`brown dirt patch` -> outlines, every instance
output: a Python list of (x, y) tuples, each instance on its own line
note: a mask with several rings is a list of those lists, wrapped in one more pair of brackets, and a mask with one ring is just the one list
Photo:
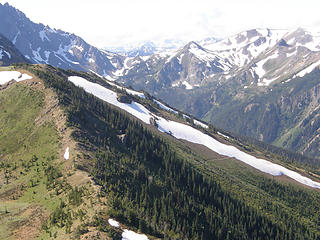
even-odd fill
[(23, 220), (18, 221), (14, 223), (12, 227), (17, 230), (13, 231), (13, 235), (14, 239), (19, 240), (33, 239), (40, 235), (42, 223), (48, 218), (48, 213), (47, 213), (42, 209), (38, 206), (32, 206), (28, 208), (22, 213)]
[(22, 196), (24, 192), (21, 190), (21, 186), (15, 186), (1, 193), (0, 194), (0, 201), (4, 201), (9, 200), (17, 199)]

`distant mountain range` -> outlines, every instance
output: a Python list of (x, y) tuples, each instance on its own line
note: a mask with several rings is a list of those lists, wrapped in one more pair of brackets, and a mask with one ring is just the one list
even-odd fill
[(224, 39), (210, 38), (185, 44), (181, 41), (169, 40), (162, 43), (144, 42), (140, 44), (115, 48), (99, 49), (90, 45), (78, 36), (40, 24), (33, 23), (23, 13), (7, 4), (0, 5), (0, 31), (2, 35), (0, 47), (0, 61), (3, 66), (13, 62), (28, 61), (32, 63), (47, 64), (65, 69), (72, 69), (80, 71), (89, 71), (113, 81), (146, 91), (176, 108), (187, 112), (201, 119), (242, 135), (253, 137), (266, 142), (315, 156), (320, 156), (320, 142), (318, 134), (318, 121), (319, 79), (320, 75), (317, 69), (320, 64), (320, 34), (301, 29), (292, 30), (260, 29), (252, 29)]
[(168, 54), (156, 54), (146, 57), (126, 58), (122, 69), (114, 72), (113, 79), (137, 89), (143, 89), (174, 106), (222, 128), (247, 136), (253, 137), (272, 144), (315, 156), (320, 156), (320, 150), (318, 130), (320, 126), (317, 125), (319, 117), (317, 104), (318, 98), (319, 76), (317, 68), (320, 64), (320, 38), (318, 34), (302, 29), (290, 30), (252, 29), (220, 41), (206, 42), (203, 46), (195, 42), (190, 42), (182, 48)]
[(122, 61), (121, 57), (106, 51), (102, 51), (88, 44), (81, 38), (73, 34), (68, 33), (61, 30), (52, 29), (48, 26), (34, 23), (27, 18), (24, 13), (23, 13), (7, 4), (1, 5), (0, 3), (0, 14), (1, 18), (0, 25), (0, 33), (12, 42), (21, 53), (32, 63), (48, 64), (66, 69), (72, 69), (84, 71), (92, 71), (102, 75), (106, 74), (117, 69), (117, 63)]
[(148, 56), (152, 55), (156, 53), (168, 52), (173, 51), (182, 47), (187, 43), (183, 41), (175, 39), (164, 39), (166, 40), (156, 41), (145, 41), (139, 42), (135, 44), (129, 44), (122, 46), (112, 47), (108, 46), (104, 48), (105, 50), (125, 56), (129, 57), (144, 56)]

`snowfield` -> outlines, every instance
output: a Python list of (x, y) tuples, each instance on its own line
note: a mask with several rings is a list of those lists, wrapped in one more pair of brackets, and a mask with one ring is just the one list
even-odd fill
[(12, 80), (14, 80), (18, 82), (25, 80), (31, 79), (32, 77), (27, 74), (21, 74), (20, 72), (14, 71), (0, 71), (0, 85), (4, 84)]
[[(285, 175), (297, 181), (298, 182), (311, 187), (320, 189), (320, 183), (314, 181), (282, 166), (268, 161), (266, 160), (257, 158), (239, 150), (236, 147), (220, 143), (212, 137), (188, 125), (173, 121), (169, 121), (161, 117), (156, 116), (159, 131), (167, 133), (178, 139), (182, 139), (194, 143), (203, 145), (215, 152), (222, 155), (237, 159), (247, 164), (260, 171), (276, 176)], [(132, 102), (131, 104), (119, 103), (116, 98), (117, 97), (116, 93), (95, 83), (92, 83), (83, 78), (73, 76), (68, 79), (77, 86), (82, 87), (85, 91), (92, 94), (101, 99), (126, 111), (148, 124), (150, 123), (150, 118), (154, 116), (152, 113), (139, 103)]]
[(101, 99), (113, 105), (117, 106), (131, 114), (135, 116), (144, 122), (149, 124), (150, 118), (150, 113), (145, 107), (138, 103), (134, 102), (130, 104), (122, 103), (117, 100), (117, 94), (114, 92), (98, 84), (90, 82), (81, 77), (75, 76), (71, 76), (70, 78), (69, 76), (69, 81), (73, 82), (76, 86), (84, 88), (85, 91), (92, 94)]

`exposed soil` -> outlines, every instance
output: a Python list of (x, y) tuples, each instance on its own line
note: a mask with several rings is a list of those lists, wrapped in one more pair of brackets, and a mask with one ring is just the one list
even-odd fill
[(11, 227), (14, 229), (13, 236), (14, 239), (18, 240), (22, 240), (33, 239), (39, 236), (43, 222), (47, 219), (49, 215), (43, 209), (38, 206), (31, 206), (25, 210), (20, 216), (24, 219), (13, 223)]

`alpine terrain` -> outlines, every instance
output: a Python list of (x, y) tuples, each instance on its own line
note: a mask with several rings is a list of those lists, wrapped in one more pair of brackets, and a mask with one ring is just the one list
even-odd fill
[(320, 51), (320, 39), (317, 33), (312, 33), (302, 29), (291, 31), (285, 30), (253, 29), (220, 41), (205, 41), (203, 46), (195, 42), (190, 43), (180, 50), (165, 56), (157, 54), (144, 58), (138, 57), (125, 59), (124, 68), (113, 73), (117, 82), (132, 86), (137, 89), (143, 89), (164, 100), (178, 109), (183, 110), (217, 126), (239, 134), (255, 138), (262, 141), (315, 157), (319, 156), (319, 138), (318, 131), (319, 127), (318, 102)]
[(254, 29), (223, 39), (213, 37), (185, 44), (175, 40), (128, 45), (121, 48), (107, 47), (103, 50), (90, 45), (77, 35), (32, 22), (20, 11), (7, 4), (0, 6), (0, 239), (119, 239), (123, 240), (182, 239), (320, 239), (320, 112), (319, 108), (320, 84), (320, 38), (316, 33), (301, 29), (292, 30)]

